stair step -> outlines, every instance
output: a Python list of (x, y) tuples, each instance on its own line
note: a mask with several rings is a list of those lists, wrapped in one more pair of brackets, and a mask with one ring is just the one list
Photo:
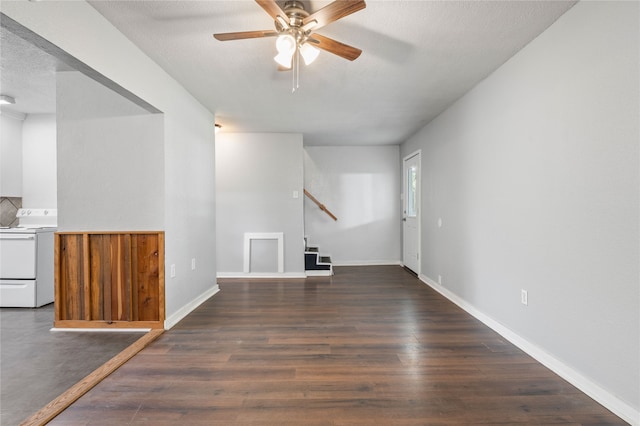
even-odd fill
[(315, 253), (305, 253), (305, 270), (331, 270), (331, 264), (325, 264), (319, 263), (319, 256)]
[(330, 256), (320, 255), (318, 247), (311, 247), (307, 246), (308, 239), (305, 236), (305, 270), (308, 276), (329, 276), (333, 275), (333, 270)]

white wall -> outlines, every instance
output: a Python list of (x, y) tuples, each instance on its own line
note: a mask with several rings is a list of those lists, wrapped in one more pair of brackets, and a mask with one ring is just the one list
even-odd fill
[(162, 114), (151, 114), (114, 92), (79, 72), (62, 72), (57, 74), (56, 83), (57, 98), (56, 103), (57, 114), (59, 183), (58, 229), (62, 231), (95, 230), (109, 231), (146, 230), (162, 230), (164, 226), (164, 162), (163, 125)]
[[(499, 326), (514, 333), (531, 350), (556, 365), (556, 369), (627, 420), (640, 425), (640, 338), (639, 231), (639, 4), (635, 2), (580, 2), (535, 40), (401, 147), (403, 155), (422, 148), (422, 272), (433, 285), (441, 274), (443, 291)], [(529, 306), (520, 304), (520, 289), (528, 290)], [(435, 224), (442, 217), (442, 229)]]
[(3, 114), (0, 117), (0, 196), (7, 197), (22, 197), (22, 134), (23, 120)]
[(317, 205), (305, 197), (305, 231), (311, 245), (319, 246), (321, 252), (330, 255), (335, 265), (371, 264), (399, 264), (401, 259), (400, 232), (401, 228), (400, 177), (399, 146), (364, 146), (360, 147), (320, 146), (307, 146), (305, 150), (305, 188), (339, 218), (336, 222), (319, 209)]
[[(216, 276), (216, 229), (215, 154), (214, 118), (190, 97), (186, 97), (182, 90), (173, 89), (167, 92), (174, 98), (165, 100), (172, 105), (166, 105), (164, 117), (165, 127), (165, 228), (168, 240), (166, 247), (167, 262), (166, 281), (167, 298), (166, 303), (168, 313), (175, 313), (167, 319), (170, 326), (208, 297), (217, 291)], [(176, 277), (170, 278), (169, 269), (172, 263), (176, 265)], [(191, 270), (191, 262), (196, 259), (196, 270)]]
[(1, 163), (0, 195), (5, 196), (22, 197), (22, 206), (33, 208), (56, 208), (57, 204), (56, 195), (56, 119), (55, 114), (32, 114), (19, 118), (3, 114), (0, 118), (0, 159)]
[[(221, 133), (216, 136), (216, 161), (217, 227), (218, 231), (217, 252), (219, 276), (242, 276), (244, 260), (244, 233), (284, 233), (284, 276), (304, 276), (303, 183), (303, 160), (302, 135), (298, 134)], [(266, 266), (258, 263), (260, 271), (277, 277), (277, 265), (267, 270)], [(265, 250), (269, 250), (268, 245), (259, 243)], [(298, 198), (293, 197), (293, 191), (298, 191)], [(273, 253), (266, 253), (271, 259)]]
[[(2, 2), (2, 12), (106, 77), (162, 111), (164, 116), (164, 201), (165, 259), (166, 326), (170, 327), (207, 297), (216, 292), (215, 235), (214, 141), (213, 114), (196, 101), (186, 90), (141, 51), (86, 2), (49, 1), (45, 2)], [(172, 279), (169, 274), (171, 264), (176, 264), (176, 276)], [(192, 258), (197, 260), (197, 270), (190, 270)], [(63, 191), (62, 185), (58, 185), (58, 192)]]
[(29, 208), (57, 208), (57, 181), (56, 152), (56, 114), (28, 114), (23, 124), (23, 167), (22, 171), (23, 193), (22, 206)]

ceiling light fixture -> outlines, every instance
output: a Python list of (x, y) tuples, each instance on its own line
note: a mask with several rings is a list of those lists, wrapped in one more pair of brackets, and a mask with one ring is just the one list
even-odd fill
[(300, 53), (303, 58), (305, 65), (309, 65), (314, 62), (319, 55), (320, 51), (316, 48), (307, 43), (306, 43), (299, 47)]
[(276, 42), (276, 48), (279, 54), (274, 57), (274, 59), (278, 64), (288, 69), (291, 68), (293, 56), (296, 51), (297, 47), (297, 43), (293, 35), (287, 33), (283, 33), (277, 37)]
[(287, 18), (278, 14), (275, 18), (275, 23), (278, 34), (276, 41), (276, 47), (278, 54), (273, 58), (283, 69), (293, 69), (292, 78), (292, 93), (299, 87), (299, 72), (300, 56), (304, 61), (305, 65), (310, 65), (319, 56), (319, 50), (309, 44), (312, 42), (318, 43), (317, 40), (310, 38), (312, 29), (317, 26), (318, 22), (315, 18), (304, 23), (305, 18), (309, 18), (309, 13), (304, 10), (304, 6), (299, 2), (295, 0), (290, 0), (285, 3), (284, 12)]
[(303, 58), (305, 65), (309, 65), (314, 62), (320, 53), (319, 49), (316, 48), (307, 43), (305, 37), (298, 37), (298, 41), (290, 32), (284, 32), (277, 37), (276, 42), (276, 47), (278, 54), (273, 58), (277, 63), (285, 68), (291, 69), (294, 56), (298, 51)]
[(220, 124), (216, 123), (215, 124), (215, 134), (216, 134), (221, 130), (222, 126)]
[(299, 65), (301, 56), (306, 66), (309, 65), (315, 61), (319, 55), (320, 50), (310, 45), (308, 33), (304, 32), (299, 28), (290, 26), (279, 33), (276, 41), (276, 47), (278, 54), (273, 58), (279, 65), (285, 69), (293, 69), (292, 78), (292, 94), (299, 86)]
[(13, 97), (6, 95), (0, 95), (0, 105), (4, 105), (15, 104), (15, 100)]

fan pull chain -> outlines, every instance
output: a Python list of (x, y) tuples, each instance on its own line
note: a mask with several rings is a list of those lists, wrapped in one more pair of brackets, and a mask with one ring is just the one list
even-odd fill
[(293, 60), (292, 81), (292, 93), (296, 93), (295, 92), (299, 87), (299, 68), (300, 56), (299, 49), (296, 48), (296, 52), (293, 56)]
[(294, 93), (296, 90), (296, 63), (297, 49), (295, 55), (293, 55), (293, 68), (291, 71), (291, 93)]

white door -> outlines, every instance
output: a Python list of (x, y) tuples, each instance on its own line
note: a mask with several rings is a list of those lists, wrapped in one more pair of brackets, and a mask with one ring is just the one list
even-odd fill
[(405, 158), (403, 164), (403, 262), (405, 267), (420, 275), (420, 238), (419, 234), (420, 214), (420, 153), (419, 151)]

